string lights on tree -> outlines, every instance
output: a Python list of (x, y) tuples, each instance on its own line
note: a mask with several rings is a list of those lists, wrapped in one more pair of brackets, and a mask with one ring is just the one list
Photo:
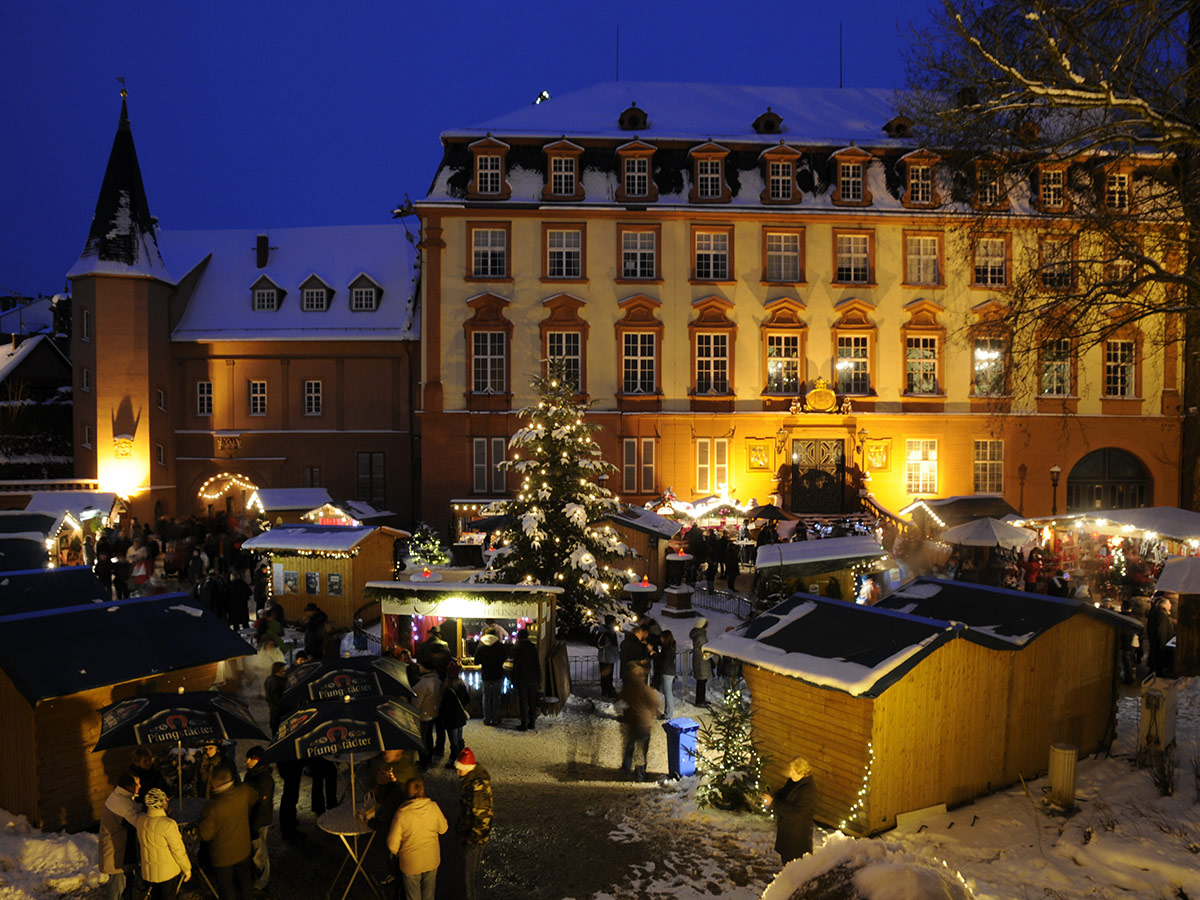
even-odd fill
[(762, 781), (763, 761), (753, 743), (751, 728), (751, 710), (742, 690), (742, 683), (736, 679), (727, 689), (712, 710), (711, 720), (700, 728), (698, 738), (697, 771), (700, 777), (695, 799), (699, 806), (731, 810), (742, 810), (765, 815), (768, 811), (763, 801), (765, 787)]

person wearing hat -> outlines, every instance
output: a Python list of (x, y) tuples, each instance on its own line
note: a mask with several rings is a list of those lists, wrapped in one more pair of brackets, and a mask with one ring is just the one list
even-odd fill
[(207, 799), (211, 794), (211, 777), (216, 768), (223, 765), (232, 770), (234, 765), (225, 757), (224, 748), (221, 743), (215, 740), (208, 740), (202, 744), (200, 756), (196, 769), (196, 796)]
[(478, 763), (474, 754), (470, 748), (464, 748), (455, 760), (455, 767), (460, 779), (460, 808), (456, 828), (456, 837), (464, 849), (464, 879), (466, 900), (479, 900), (482, 896), (482, 857), (483, 849), (490, 836), (493, 814), (493, 800), (490, 776), (485, 768)]
[(275, 783), (270, 763), (261, 762), (266, 750), (261, 746), (254, 746), (246, 752), (246, 770), (244, 782), (256, 792), (258, 798), (251, 810), (251, 840), (255, 875), (254, 890), (260, 891), (266, 888), (270, 877), (270, 865), (267, 842), (267, 835), (274, 816), (274, 799)]
[(706, 706), (706, 684), (712, 673), (711, 661), (704, 655), (704, 650), (708, 642), (707, 628), (708, 622), (706, 618), (702, 617), (697, 619), (696, 625), (689, 631), (689, 637), (692, 643), (692, 673), (695, 680), (695, 706)]
[(141, 808), (134, 798), (141, 791), (138, 779), (133, 773), (123, 773), (118, 780), (117, 785), (105, 802), (100, 815), (98, 835), (98, 866), (101, 873), (108, 875), (105, 897), (109, 900), (120, 900), (126, 884), (127, 872), (135, 866), (137, 859), (128, 839)]
[(394, 815), (387, 833), (387, 848), (397, 859), (397, 865), (403, 881), (405, 897), (409, 900), (434, 900), (436, 889), (436, 878), (441, 859), (439, 837), (448, 830), (447, 820), (436, 802), (425, 796), (425, 787), (422, 778), (412, 778), (405, 785), (407, 800)]
[(220, 900), (253, 900), (253, 882), (252, 847), (250, 825), (253, 810), (260, 799), (259, 793), (247, 783), (236, 784), (232, 767), (222, 765), (214, 769), (211, 777), (212, 793), (201, 814), (197, 828), (200, 839), (208, 843), (208, 850)]
[(141, 872), (148, 889), (147, 900), (176, 900), (181, 883), (191, 880), (192, 866), (183, 843), (178, 824), (168, 816), (168, 798), (163, 790), (156, 788), (145, 792), (146, 812), (136, 815), (135, 821), (141, 857)]
[(311, 658), (320, 658), (324, 657), (325, 643), (328, 632), (329, 617), (315, 602), (311, 602), (306, 605), (300, 623), (304, 630), (304, 650)]

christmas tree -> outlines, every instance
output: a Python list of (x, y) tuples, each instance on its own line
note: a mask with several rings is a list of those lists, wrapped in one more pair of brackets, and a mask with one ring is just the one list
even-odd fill
[(500, 465), (520, 478), (517, 496), (506, 503), (505, 511), (512, 519), (501, 540), (508, 551), (494, 562), (489, 580), (510, 584), (531, 583), (563, 587), (557, 606), (559, 627), (574, 635), (585, 631), (606, 612), (616, 612), (622, 587), (632, 572), (612, 567), (616, 561), (632, 554), (605, 518), (619, 509), (617, 501), (597, 478), (615, 468), (604, 460), (592, 435), (601, 427), (585, 421), (586, 406), (575, 401), (575, 385), (565, 376), (561, 361), (552, 361), (547, 376), (532, 379), (539, 402), (519, 412), (524, 424), (509, 441), (510, 457)]
[(440, 565), (450, 562), (450, 557), (443, 548), (437, 535), (431, 527), (425, 522), (420, 522), (417, 530), (410, 540), (409, 549), (409, 554), (413, 561), (422, 565)]
[(751, 736), (751, 712), (742, 690), (742, 683), (736, 679), (713, 708), (710, 721), (698, 730), (697, 771), (700, 777), (696, 795), (697, 805), (729, 810), (741, 810), (761, 814), (768, 812), (761, 799), (765, 788), (761, 780), (763, 761), (753, 744)]

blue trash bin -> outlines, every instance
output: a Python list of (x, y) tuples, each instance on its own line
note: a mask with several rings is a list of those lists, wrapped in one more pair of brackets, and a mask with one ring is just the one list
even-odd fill
[(700, 726), (698, 722), (686, 717), (676, 717), (664, 723), (663, 727), (666, 734), (669, 775), (674, 778), (695, 775), (696, 767), (697, 733)]

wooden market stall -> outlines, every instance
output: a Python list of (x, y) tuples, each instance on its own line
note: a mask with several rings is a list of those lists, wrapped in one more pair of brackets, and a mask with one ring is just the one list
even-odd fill
[(274, 524), (300, 522), (305, 515), (311, 511), (332, 503), (332, 499), (325, 488), (261, 488), (254, 491), (246, 503), (246, 510), (261, 517)]
[(1156, 582), (1155, 589), (1173, 595), (1175, 600), (1174, 613), (1177, 620), (1174, 665), (1174, 674), (1178, 677), (1200, 676), (1200, 557), (1176, 557), (1167, 560)]
[(77, 568), (21, 573), (21, 580), (37, 579), (28, 590), (19, 589), (9, 603), (7, 587), (0, 611), (0, 756), (0, 807), (25, 816), (39, 828), (78, 830), (93, 827), (118, 775), (129, 767), (133, 747), (92, 753), (102, 727), (98, 710), (113, 702), (147, 692), (209, 689), (217, 681), (224, 662), (255, 652), (215, 616), (194, 606), (186, 595), (155, 596), (98, 604), (93, 597), (100, 592), (99, 583), (87, 584)]
[(933, 579), (919, 579), (872, 608), (798, 594), (742, 626), (711, 640), (709, 651), (741, 660), (752, 698), (754, 741), (767, 760), (766, 777), (771, 786), (782, 784), (789, 759), (801, 754), (812, 762), (819, 790), (817, 820), (860, 836), (893, 828), (898, 814), (940, 804), (957, 804), (1047, 771), (1050, 743), (1066, 741), (1085, 754), (1109, 745), (1115, 736), (1117, 632), (1131, 624), (1125, 618), (1077, 601)]
[[(77, 565), (83, 563), (83, 530), (76, 517), (64, 509), (56, 512), (42, 511), (36, 512), (13, 510), (0, 511), (0, 539), (14, 548), (20, 548), (20, 541), (33, 542), (39, 545), (42, 565), (49, 567)], [(12, 568), (26, 568), (26, 562), (30, 549), (23, 552), (7, 553), (0, 557), (0, 571)]]
[(873, 577), (883, 596), (895, 589), (901, 581), (902, 573), (899, 563), (891, 559), (874, 537), (853, 536), (766, 545), (757, 548), (755, 569), (763, 579), (778, 578), (785, 592), (805, 591), (824, 594), (830, 577), (837, 579), (844, 599), (855, 599), (864, 578)]
[(672, 550), (669, 543), (678, 533), (681, 527), (676, 520), (664, 517), (644, 508), (633, 506), (622, 506), (619, 512), (608, 518), (622, 541), (636, 552), (638, 558), (630, 561), (629, 566), (634, 572), (633, 581), (645, 576), (660, 589), (654, 596), (661, 596), (661, 592), (666, 583), (665, 557)]
[[(356, 613), (363, 604), (363, 591), (368, 582), (392, 577), (394, 571), (393, 546), (395, 541), (408, 539), (409, 532), (383, 526), (347, 526), (292, 523), (278, 526), (245, 541), (241, 547), (248, 552), (268, 555), (271, 566), (270, 590), (273, 601), (283, 606), (287, 620), (299, 621), (307, 604), (316, 603), (329, 617), (332, 628), (352, 628)], [(374, 620), (368, 609), (366, 619)]]

